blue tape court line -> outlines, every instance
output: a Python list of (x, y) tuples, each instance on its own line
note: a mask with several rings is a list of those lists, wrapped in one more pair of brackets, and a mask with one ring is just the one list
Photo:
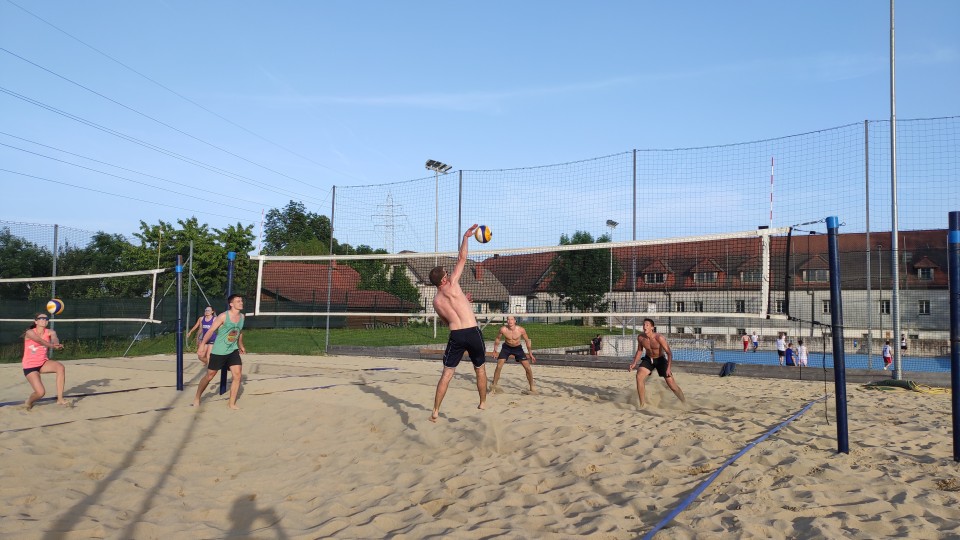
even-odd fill
[(815, 404), (828, 398), (829, 394), (813, 400), (798, 412), (757, 439), (752, 442), (735, 455), (729, 459), (705, 480), (698, 485), (681, 503), (659, 522), (655, 525), (653, 529), (643, 536), (643, 540), (647, 540), (652, 539), (655, 534), (672, 521), (675, 517), (689, 506), (719, 475), (723, 470), (759, 443), (765, 440), (782, 429), (790, 423), (801, 416)]

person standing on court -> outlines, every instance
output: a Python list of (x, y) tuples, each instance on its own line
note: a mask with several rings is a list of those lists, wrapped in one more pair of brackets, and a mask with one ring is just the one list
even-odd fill
[(901, 357), (905, 356), (907, 351), (907, 339), (905, 333), (902, 333), (900, 337), (900, 343)]
[[(536, 359), (532, 352), (532, 344), (525, 329), (517, 325), (515, 316), (508, 316), (505, 326), (501, 327), (493, 346), (493, 353), (498, 360), (492, 385), (492, 390), (499, 393), (498, 382), (502, 368), (509, 356), (513, 355), (515, 360), (521, 364), (525, 371), (531, 394), (535, 394), (534, 380), (530, 362), (536, 363)], [(530, 360), (528, 360), (519, 340), (525, 340)], [(499, 355), (496, 350), (502, 336), (504, 340), (504, 344)]]
[(470, 303), (460, 286), (459, 282), (464, 270), (468, 254), (468, 242), (478, 227), (476, 223), (465, 231), (459, 250), (457, 262), (451, 275), (440, 265), (432, 269), (429, 275), (430, 282), (438, 288), (432, 304), (436, 312), (450, 328), (450, 334), (443, 358), (443, 370), (436, 389), (435, 402), (430, 421), (434, 422), (438, 420), (440, 406), (457, 367), (465, 351), (469, 354), (477, 379), (477, 387), (480, 401), (477, 409), (486, 409), (487, 378), (484, 364), (485, 360), (485, 344)]
[(200, 338), (200, 343), (204, 343), (216, 332), (216, 339), (212, 347), (206, 375), (200, 380), (193, 405), (200, 406), (201, 396), (209, 383), (223, 367), (229, 367), (232, 377), (228, 405), (232, 409), (239, 409), (236, 403), (240, 387), (242, 375), (242, 360), (240, 354), (246, 353), (242, 338), (242, 330), (245, 318), (242, 312), (244, 305), (243, 296), (236, 294), (232, 294), (227, 298), (228, 310), (216, 317), (209, 330), (203, 332)]
[(640, 408), (646, 407), (645, 392), (645, 381), (655, 368), (660, 377), (664, 379), (667, 385), (681, 401), (685, 403), (685, 398), (671, 371), (672, 351), (663, 336), (656, 332), (655, 322), (649, 318), (645, 318), (643, 324), (643, 333), (638, 335), (638, 348), (632, 363), (627, 369), (631, 372), (637, 366), (636, 382)]
[(752, 344), (753, 348), (753, 352), (756, 353), (759, 346), (759, 337), (755, 330), (751, 336)]
[(785, 364), (785, 356), (787, 348), (786, 343), (785, 335), (781, 332), (780, 332), (776, 341), (776, 345), (778, 357), (779, 365), (784, 366)]
[(744, 333), (742, 337), (742, 342), (743, 352), (747, 352), (750, 342), (750, 336), (745, 333)]
[(892, 348), (889, 340), (886, 340), (884, 345), (882, 349), (882, 356), (884, 365), (883, 369), (886, 370), (891, 367), (893, 363), (892, 352)]
[(25, 410), (31, 410), (36, 401), (42, 398), (45, 394), (45, 389), (41, 379), (41, 373), (56, 373), (57, 403), (61, 405), (68, 405), (63, 396), (65, 384), (65, 369), (62, 363), (48, 359), (48, 349), (62, 349), (63, 345), (59, 343), (56, 332), (48, 328), (49, 316), (45, 313), (36, 313), (33, 324), (24, 332), (24, 351), (22, 359), (23, 373), (33, 390), (25, 402)]
[(799, 366), (806, 367), (808, 364), (808, 350), (804, 343), (803, 339), (798, 339), (798, 349), (797, 353)]
[(204, 315), (198, 318), (196, 324), (187, 332), (186, 339), (196, 330), (200, 330), (197, 336), (198, 342), (197, 351), (198, 359), (204, 364), (209, 363), (209, 357), (212, 345), (216, 338), (216, 333), (208, 334), (207, 341), (203, 343), (199, 341), (203, 334), (208, 332), (214, 321), (216, 314), (211, 306), (207, 306), (204, 311)]

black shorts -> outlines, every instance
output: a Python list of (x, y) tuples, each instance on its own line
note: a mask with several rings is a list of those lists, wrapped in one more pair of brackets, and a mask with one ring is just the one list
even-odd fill
[(481, 367), (485, 361), (485, 345), (482, 334), (477, 326), (473, 327), (456, 330), (451, 331), (443, 358), (443, 366), (453, 368), (457, 367), (463, 356), (464, 352), (468, 353), (475, 368)]
[(42, 366), (36, 366), (38, 367), (25, 368), (23, 369), (23, 373), (25, 377), (30, 373), (33, 372), (40, 372)]
[(652, 373), (655, 369), (661, 378), (667, 378), (667, 358), (664, 356), (652, 360), (649, 356), (643, 356), (641, 360), (639, 367), (645, 368)]
[(208, 370), (218, 371), (225, 367), (228, 367), (236, 365), (242, 365), (242, 361), (240, 355), (239, 350), (235, 350), (225, 355), (211, 354), (207, 366)]
[(778, 357), (783, 358), (785, 355), (785, 351), (783, 350), (778, 350), (777, 353), (778, 353)]
[(511, 355), (515, 356), (515, 361), (519, 362), (527, 359), (526, 358), (525, 353), (522, 346), (511, 346), (504, 344), (497, 358), (500, 359), (507, 359)]

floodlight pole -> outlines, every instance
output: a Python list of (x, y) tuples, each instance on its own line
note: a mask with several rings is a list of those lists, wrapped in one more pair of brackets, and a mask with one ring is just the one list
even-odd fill
[(439, 172), (447, 173), (452, 167), (444, 163), (434, 160), (427, 160), (424, 167), (428, 170), (432, 170), (435, 174), (435, 250), (435, 265), (438, 265), (438, 255), (436, 255), (439, 251), (438, 243), (439, 235)]
[[(891, 255), (890, 259), (891, 269), (891, 315), (892, 337), (896, 344), (901, 332), (901, 326), (899, 302), (899, 243), (897, 169), (896, 108), (895, 85), (895, 31), (894, 0), (890, 0), (890, 154), (891, 176)], [(902, 350), (894, 345), (894, 377), (897, 381), (902, 379)]]
[[(438, 257), (439, 248), (439, 172), (447, 173), (452, 167), (444, 163), (434, 160), (427, 160), (424, 167), (428, 170), (432, 170), (435, 174), (435, 244), (434, 248), (435, 258), (435, 266), (439, 265), (439, 255)], [(437, 331), (437, 318), (435, 314), (434, 319), (434, 337), (436, 337)]]
[[(613, 282), (612, 276), (613, 264), (613, 248), (611, 245), (610, 250), (609, 280), (609, 297), (608, 302), (612, 302)], [(618, 222), (608, 219), (605, 224), (610, 228), (610, 242), (613, 243), (613, 232), (617, 226)], [(608, 318), (608, 330), (612, 333), (612, 316)], [(610, 306), (608, 304), (608, 311)]]

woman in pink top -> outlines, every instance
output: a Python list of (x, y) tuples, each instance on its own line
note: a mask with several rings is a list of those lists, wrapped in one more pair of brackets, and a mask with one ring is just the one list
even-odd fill
[(56, 373), (57, 385), (57, 404), (68, 405), (63, 396), (65, 381), (65, 369), (62, 363), (48, 359), (47, 348), (62, 349), (55, 331), (48, 329), (49, 318), (46, 313), (39, 313), (35, 316), (34, 323), (24, 334), (24, 354), (22, 360), (23, 373), (33, 389), (33, 393), (29, 396), (25, 403), (27, 411), (33, 408), (34, 403), (45, 395), (45, 390), (41, 378), (41, 373)]

